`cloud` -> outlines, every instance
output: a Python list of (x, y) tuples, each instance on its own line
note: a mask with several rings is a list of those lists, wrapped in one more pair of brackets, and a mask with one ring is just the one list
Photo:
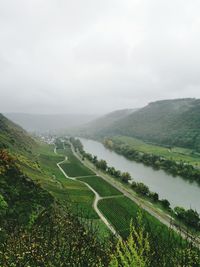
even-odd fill
[(67, 0), (29, 0), (9, 1), (1, 0), (0, 5), (0, 97), (1, 111), (35, 112), (90, 113), (107, 112), (118, 108), (137, 107), (158, 99), (182, 97), (200, 97), (200, 77), (198, 71), (200, 67), (200, 55), (199, 51), (200, 41), (200, 21), (198, 12), (200, 8), (200, 1), (172, 0), (165, 1), (151, 0), (126, 0), (122, 1), (116, 0), (99, 1), (91, 0), (82, 1), (78, 0), (71, 1)]

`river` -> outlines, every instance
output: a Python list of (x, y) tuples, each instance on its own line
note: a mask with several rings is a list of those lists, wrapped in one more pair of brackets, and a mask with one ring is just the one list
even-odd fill
[(155, 170), (152, 168), (136, 162), (127, 159), (123, 156), (118, 154), (117, 153), (106, 148), (99, 142), (88, 139), (80, 138), (86, 152), (96, 155), (99, 159), (105, 159), (109, 166), (113, 166), (116, 170), (117, 169), (123, 172), (129, 172), (134, 180), (134, 181), (138, 182), (142, 182), (148, 186), (150, 190), (159, 194), (159, 199), (165, 199), (169, 200), (172, 208), (179, 206), (183, 207), (187, 209), (191, 208), (195, 210), (200, 214), (200, 186), (195, 182), (191, 182), (184, 179), (180, 177), (174, 177), (166, 173), (162, 170)]

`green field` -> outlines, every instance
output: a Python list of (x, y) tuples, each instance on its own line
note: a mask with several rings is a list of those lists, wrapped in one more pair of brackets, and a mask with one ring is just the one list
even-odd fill
[(69, 177), (73, 177), (84, 176), (92, 175), (95, 173), (93, 172), (82, 164), (73, 154), (69, 146), (70, 145), (66, 145), (65, 147), (65, 151), (64, 149), (59, 149), (57, 150), (59, 154), (64, 154), (68, 159), (69, 160), (61, 164), (61, 166), (65, 172)]
[(199, 166), (200, 168), (200, 154), (195, 153), (190, 149), (177, 147), (167, 148), (162, 146), (150, 144), (138, 139), (132, 137), (122, 136), (115, 136), (117, 137), (112, 137), (113, 142), (119, 142), (125, 145), (128, 145), (129, 147), (141, 152), (153, 154), (177, 161), (181, 161), (188, 162), (191, 164), (195, 166)]
[(39, 170), (33, 169), (27, 166), (24, 166), (24, 171), (32, 177), (36, 181), (39, 183), (46, 189), (61, 203), (66, 207), (71, 209), (75, 213), (81, 213), (83, 217), (91, 219), (98, 219), (98, 216), (92, 207), (94, 199), (94, 194), (87, 186), (80, 182), (67, 179), (63, 174), (57, 167), (57, 163), (64, 160), (64, 155), (59, 154), (55, 154), (53, 151), (54, 147), (46, 145), (40, 145), (36, 151), (38, 155), (38, 159), (40, 165), (44, 171), (42, 172)]
[(96, 176), (91, 176), (93, 177), (89, 177), (79, 178), (80, 181), (83, 181), (87, 183), (102, 197), (110, 196), (121, 195), (122, 193), (107, 182), (100, 177)]
[[(119, 197), (121, 198), (104, 199), (100, 200), (98, 204), (98, 206), (101, 211), (109, 221), (115, 228), (122, 237), (126, 237), (129, 235), (130, 223), (131, 219), (135, 220), (137, 216), (137, 212), (139, 211), (139, 206), (137, 205), (127, 197)], [(156, 228), (161, 227), (163, 227), (163, 234), (168, 234), (168, 230), (165, 226), (152, 216), (150, 215), (146, 212), (144, 212), (144, 222), (146, 226), (147, 230), (149, 230), (149, 226), (151, 232), (157, 231)]]

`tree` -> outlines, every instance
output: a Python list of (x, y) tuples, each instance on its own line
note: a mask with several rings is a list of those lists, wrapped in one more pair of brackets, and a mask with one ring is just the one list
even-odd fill
[(0, 216), (4, 215), (5, 214), (7, 209), (8, 209), (8, 205), (3, 196), (0, 194)]
[(104, 142), (103, 142), (105, 146), (106, 147), (110, 149), (114, 148), (113, 147), (113, 143), (112, 140), (106, 138), (105, 140), (104, 138)]
[(186, 212), (184, 208), (180, 207), (179, 208), (178, 206), (174, 208), (174, 211), (178, 218), (182, 220), (186, 219), (185, 218), (185, 212)]
[(98, 160), (97, 161), (97, 156), (94, 156), (92, 160), (93, 164), (96, 164)]
[(146, 195), (150, 192), (148, 186), (144, 185), (146, 184), (141, 183), (137, 183), (136, 186), (135, 191), (136, 189), (136, 192), (140, 193), (138, 194)]
[(96, 167), (102, 170), (106, 171), (107, 167), (107, 162), (104, 160), (101, 160), (97, 161), (95, 165), (96, 165)]
[(116, 252), (111, 258), (111, 263), (110, 261), (109, 267), (117, 267), (121, 266), (128, 267), (145, 267), (149, 265), (150, 247), (148, 233), (145, 233), (144, 228), (142, 221), (142, 214), (140, 210), (137, 215), (137, 219), (136, 224), (139, 226), (136, 228), (131, 221), (130, 228), (130, 234), (127, 240), (125, 241), (124, 242), (121, 238), (118, 242)]
[(160, 200), (160, 201), (162, 205), (165, 209), (170, 209), (170, 203), (167, 199), (164, 199)]
[(192, 209), (190, 209), (186, 211), (185, 214), (185, 220), (188, 225), (195, 228), (199, 228), (200, 224), (200, 218), (198, 213)]
[(120, 178), (121, 176), (121, 171), (120, 170), (116, 170), (114, 174), (114, 175), (116, 178)]
[(109, 174), (113, 176), (115, 175), (116, 171), (114, 167), (108, 167), (107, 170), (108, 174)]
[(121, 174), (121, 178), (123, 182), (128, 183), (129, 180), (131, 180), (131, 175), (127, 172), (125, 172)]
[(158, 193), (152, 192), (151, 193), (150, 191), (149, 196), (154, 202), (157, 202), (159, 200), (159, 196)]

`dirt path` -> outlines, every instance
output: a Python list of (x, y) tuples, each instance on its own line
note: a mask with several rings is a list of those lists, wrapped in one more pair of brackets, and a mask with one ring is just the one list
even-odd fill
[[(68, 179), (80, 182), (84, 184), (93, 192), (95, 196), (93, 204), (93, 207), (96, 212), (100, 218), (109, 229), (114, 235), (120, 238), (120, 237), (114, 228), (108, 221), (106, 218), (101, 212), (98, 207), (98, 202), (102, 199), (113, 198), (120, 197), (120, 195), (118, 196), (112, 196), (102, 197), (87, 183), (83, 181), (77, 180), (77, 178), (84, 177), (91, 177), (96, 175), (87, 176), (71, 177), (69, 177), (60, 165), (66, 162), (68, 159), (66, 156), (65, 159), (57, 164), (57, 166), (59, 169), (67, 179)], [(55, 146), (54, 151), (54, 153), (57, 154), (57, 150)]]
[(157, 219), (162, 223), (168, 227), (169, 227), (179, 234), (185, 239), (189, 240), (195, 244), (199, 249), (200, 247), (200, 238), (198, 237), (194, 237), (187, 232), (183, 229), (178, 226), (178, 228), (174, 223), (173, 225), (174, 220), (171, 216), (165, 213), (161, 210), (159, 211), (158, 209), (154, 208), (152, 204), (151, 203), (140, 198), (134, 195), (133, 194), (132, 189), (126, 188), (119, 182), (115, 180), (111, 177), (103, 172), (96, 169), (95, 168), (91, 163), (86, 160), (83, 161), (82, 159), (74, 149), (72, 145), (71, 144), (71, 148), (73, 153), (85, 166), (91, 170), (98, 176), (99, 176), (121, 192), (122, 192), (123, 196), (125, 196), (132, 200), (134, 202), (139, 206), (150, 214)]

